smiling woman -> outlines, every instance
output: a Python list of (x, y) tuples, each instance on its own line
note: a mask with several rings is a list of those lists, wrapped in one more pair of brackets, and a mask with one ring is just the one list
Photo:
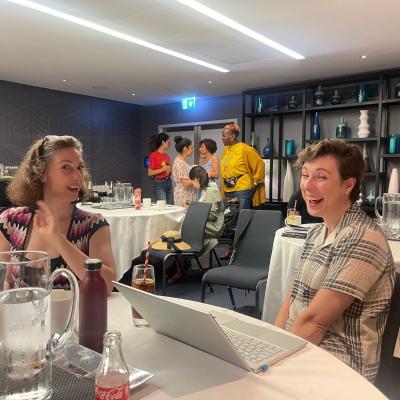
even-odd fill
[(381, 344), (393, 290), (395, 273), (391, 251), (385, 238), (375, 223), (355, 204), (364, 167), (362, 156), (358, 147), (339, 140), (331, 140), (325, 139), (306, 148), (299, 155), (297, 164), (301, 171), (301, 190), (310, 215), (323, 218), (324, 223), (318, 224), (311, 229), (305, 242), (300, 260), (296, 268), (290, 290), (277, 316), (275, 324), (320, 346), (334, 355), (353, 368), (369, 380), (374, 380), (379, 367)]
[[(103, 264), (101, 273), (107, 284), (108, 292), (112, 291), (112, 281), (115, 277), (115, 264), (112, 252), (110, 232), (107, 222), (102, 215), (76, 209), (75, 203), (86, 198), (88, 191), (87, 184), (89, 176), (84, 166), (82, 155), (82, 144), (73, 136), (46, 136), (33, 144), (20, 165), (16, 176), (8, 189), (8, 195), (12, 203), (18, 206), (5, 210), (0, 216), (0, 251), (19, 250), (38, 250), (47, 252), (51, 261), (51, 269), (70, 268), (80, 280), (84, 275), (84, 263), (87, 258), (97, 258), (102, 260)], [(62, 276), (55, 284), (63, 287), (67, 285)]]

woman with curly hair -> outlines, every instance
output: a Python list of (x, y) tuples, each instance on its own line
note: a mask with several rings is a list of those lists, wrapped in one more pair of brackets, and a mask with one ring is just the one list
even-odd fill
[[(85, 275), (84, 262), (88, 257), (101, 259), (103, 263), (101, 273), (106, 282), (109, 294), (112, 289), (112, 281), (115, 277), (115, 264), (112, 252), (110, 231), (107, 222), (102, 215), (80, 210), (75, 205), (78, 200), (83, 200), (87, 197), (89, 176), (85, 168), (82, 156), (82, 143), (72, 136), (47, 136), (36, 141), (28, 151), (20, 165), (15, 178), (8, 187), (8, 197), (15, 206), (0, 213), (0, 251), (39, 250), (48, 253), (51, 263), (51, 270), (58, 268), (69, 268), (80, 280)], [(56, 286), (67, 287), (67, 283), (62, 276), (55, 282)]]

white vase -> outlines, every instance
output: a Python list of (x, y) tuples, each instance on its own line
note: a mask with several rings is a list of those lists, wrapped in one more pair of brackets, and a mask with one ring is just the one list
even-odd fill
[(389, 182), (388, 191), (388, 193), (399, 193), (399, 179), (398, 168), (393, 168), (391, 174)]
[(292, 170), (290, 161), (288, 159), (287, 161), (286, 173), (285, 175), (283, 185), (283, 202), (288, 202), (290, 198), (294, 191), (294, 182)]
[(368, 110), (360, 110), (360, 124), (358, 127), (358, 137), (363, 138), (365, 138), (369, 136), (370, 134), (368, 120)]

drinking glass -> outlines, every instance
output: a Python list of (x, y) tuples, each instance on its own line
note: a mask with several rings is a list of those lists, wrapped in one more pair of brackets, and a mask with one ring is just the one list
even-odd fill
[(123, 188), (123, 201), (127, 203), (131, 203), (133, 206), (133, 189), (130, 183), (124, 183), (122, 184)]
[(285, 220), (285, 224), (297, 225), (301, 225), (301, 216), (299, 212), (299, 211), (294, 208), (288, 208), (287, 211), (287, 217)]
[[(140, 265), (135, 265), (133, 269), (131, 286), (136, 289), (142, 290), (154, 294), (155, 292), (155, 283), (154, 266), (150, 265), (145, 266), (145, 264), (138, 264)], [(137, 311), (133, 306), (132, 308), (132, 314), (135, 326), (140, 327), (148, 325), (147, 323), (143, 321), (143, 318)]]
[[(50, 266), (47, 253), (35, 251), (0, 252), (0, 400), (9, 399), (28, 400), (41, 400), (50, 398), (52, 393), (51, 384), (52, 359), (63, 351), (73, 332), (77, 313), (77, 303), (78, 283), (73, 273), (65, 269), (58, 269), (50, 275)], [(67, 324), (61, 335), (51, 333), (51, 305), (50, 298), (53, 282), (56, 278), (61, 280), (67, 278), (70, 283), (71, 289), (72, 305)]]

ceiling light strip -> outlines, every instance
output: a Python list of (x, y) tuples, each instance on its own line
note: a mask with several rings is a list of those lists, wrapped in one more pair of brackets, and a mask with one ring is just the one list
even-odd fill
[(268, 46), (277, 50), (282, 53), (299, 60), (301, 59), (305, 59), (305, 57), (298, 53), (252, 30), (231, 19), (204, 5), (194, 0), (175, 0), (180, 3), (193, 9), (217, 21), (250, 37)]
[(39, 4), (28, 0), (8, 0), (9, 2), (35, 10), (85, 27), (135, 44), (184, 60), (190, 62), (206, 67), (219, 72), (225, 73), (229, 72), (229, 70), (184, 54), (171, 50), (123, 33), (92, 22)]

